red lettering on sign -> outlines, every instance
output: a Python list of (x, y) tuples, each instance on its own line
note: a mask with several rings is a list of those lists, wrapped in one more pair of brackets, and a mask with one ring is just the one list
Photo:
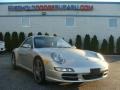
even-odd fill
[(93, 10), (93, 6), (91, 5), (81, 5), (80, 8), (81, 11), (92, 11)]
[(54, 10), (54, 6), (52, 5), (36, 5), (36, 9), (39, 11), (50, 11)]

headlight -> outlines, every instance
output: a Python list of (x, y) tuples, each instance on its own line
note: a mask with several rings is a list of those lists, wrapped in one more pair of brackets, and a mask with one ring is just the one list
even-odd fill
[(55, 70), (61, 72), (73, 72), (75, 71), (71, 68), (67, 68), (59, 67), (54, 67)]
[(98, 58), (99, 58), (104, 61), (105, 61), (104, 57), (99, 53), (97, 53)]
[(54, 61), (60, 64), (62, 64), (66, 61), (65, 60), (62, 55), (63, 54), (52, 53), (51, 56)]

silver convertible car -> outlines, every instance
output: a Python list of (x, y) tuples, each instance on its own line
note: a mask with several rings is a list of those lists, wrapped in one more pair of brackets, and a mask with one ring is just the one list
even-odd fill
[(108, 64), (105, 60), (103, 56), (99, 53), (91, 51), (85, 50), (75, 49), (77, 48), (73, 47), (66, 42), (62, 39), (58, 37), (47, 36), (43, 36), (39, 35), (40, 36), (33, 36), (29, 37), (26, 39), (24, 41), (19, 47), (13, 50), (12, 55), (12, 60), (11, 58), (13, 68), (16, 69), (18, 66), (26, 69), (33, 73), (35, 81), (40, 84), (40, 83), (44, 83), (47, 80), (61, 82), (86, 82), (98, 80), (105, 78), (108, 74)]

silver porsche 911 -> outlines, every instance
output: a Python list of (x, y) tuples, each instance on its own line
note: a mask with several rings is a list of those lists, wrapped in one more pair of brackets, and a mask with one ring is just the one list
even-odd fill
[(37, 83), (42, 83), (46, 81), (46, 80), (50, 80), (60, 82), (86, 82), (98, 80), (102, 79), (106, 77), (107, 77), (108, 71), (108, 64), (100, 53), (95, 52), (86, 50), (75, 49), (77, 48), (73, 47), (66, 42), (62, 39), (58, 37), (46, 36), (32, 36), (30, 37), (29, 37), (21, 44), (19, 48), (14, 49), (12, 53), (12, 57), (11, 62), (12, 60), (12, 65), (14, 69), (18, 67), (18, 66), (26, 69), (30, 71), (34, 74), (34, 78)]

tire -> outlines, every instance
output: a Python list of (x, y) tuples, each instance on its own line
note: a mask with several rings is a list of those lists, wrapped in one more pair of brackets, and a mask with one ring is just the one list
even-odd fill
[(11, 63), (14, 70), (18, 69), (17, 68), (16, 61), (15, 54), (12, 54)]
[(36, 82), (39, 84), (44, 84), (45, 82), (45, 72), (44, 65), (41, 59), (40, 58), (36, 58), (33, 63), (33, 71), (35, 83)]

